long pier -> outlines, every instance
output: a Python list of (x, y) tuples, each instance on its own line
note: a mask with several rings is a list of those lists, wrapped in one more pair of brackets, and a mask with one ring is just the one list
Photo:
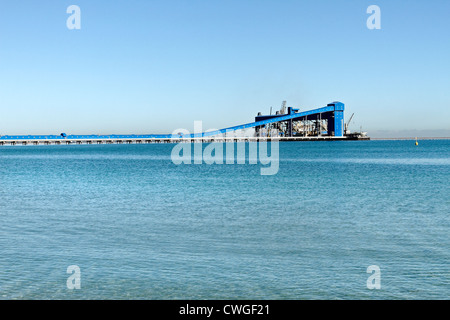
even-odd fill
[[(322, 108), (300, 112), (296, 109), (289, 107), (287, 113), (284, 112), (266, 116), (258, 115), (253, 122), (217, 130), (190, 134), (180, 134), (114, 135), (67, 135), (63, 133), (59, 135), (8, 135), (0, 136), (0, 145), (45, 145), (98, 144), (133, 144), (166, 143), (226, 142), (253, 141), (322, 141), (345, 140), (369, 140), (370, 138), (362, 134), (347, 134), (344, 129), (344, 104), (340, 102), (333, 102)], [(255, 128), (256, 137), (239, 137), (238, 131)], [(274, 135), (270, 132), (278, 132)]]
[(258, 142), (262, 141), (269, 142), (274, 141), (285, 142), (306, 141), (331, 141), (368, 140), (371, 138), (359, 138), (357, 139), (345, 137), (332, 137), (324, 136), (322, 137), (244, 137), (222, 138), (211, 137), (207, 138), (169, 138), (165, 139), (157, 138), (129, 138), (87, 139), (17, 139), (0, 140), (0, 146), (9, 145), (13, 146), (18, 145), (81, 145), (104, 144), (151, 144), (174, 143), (205, 143), (220, 142), (224, 143), (239, 142)]

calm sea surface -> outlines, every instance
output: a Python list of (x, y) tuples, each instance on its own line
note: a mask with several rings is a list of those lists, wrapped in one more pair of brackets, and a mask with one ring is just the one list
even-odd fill
[[(446, 299), (450, 298), (450, 140), (420, 141), (418, 148), (410, 141), (280, 142), (280, 166), (277, 175), (260, 176), (261, 165), (174, 165), (170, 157), (173, 145), (113, 145), (0, 147), (0, 299)], [(81, 269), (81, 289), (68, 290), (66, 283), (68, 278), (67, 267), (75, 264)], [(381, 289), (367, 289), (367, 267), (378, 265), (381, 271)]]

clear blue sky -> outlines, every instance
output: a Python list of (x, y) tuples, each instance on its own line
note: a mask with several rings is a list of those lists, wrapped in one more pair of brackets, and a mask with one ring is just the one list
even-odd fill
[[(204, 129), (225, 127), (252, 121), (258, 111), (269, 112), (270, 107), (279, 108), (282, 101), (304, 110), (323, 106), (332, 101), (339, 100), (346, 104), (346, 119), (355, 111), (353, 129), (375, 130), (450, 130), (450, 0), (415, 1), (353, 0), (340, 1), (210, 0), (156, 1), (50, 0), (36, 1), (2, 0), (0, 13), (0, 134), (57, 134), (64, 132), (76, 134), (115, 133), (170, 133), (177, 128), (192, 129), (194, 120), (203, 120)], [(81, 30), (70, 30), (66, 27), (67, 7), (76, 3), (81, 9)], [(381, 30), (370, 30), (366, 27), (367, 7), (376, 3), (381, 9)]]

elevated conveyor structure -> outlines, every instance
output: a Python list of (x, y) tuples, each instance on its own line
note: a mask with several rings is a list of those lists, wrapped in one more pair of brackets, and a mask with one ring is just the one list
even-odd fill
[[(0, 136), (0, 145), (9, 144), (68, 144), (75, 143), (79, 144), (84, 143), (112, 143), (177, 142), (180, 140), (187, 140), (191, 139), (195, 142), (204, 138), (219, 139), (225, 137), (227, 133), (231, 133), (240, 130), (255, 128), (256, 138), (278, 138), (281, 140), (300, 140), (295, 137), (307, 137), (309, 141), (316, 136), (310, 134), (316, 132), (318, 137), (341, 140), (345, 139), (344, 132), (344, 104), (340, 102), (333, 102), (324, 107), (312, 110), (300, 112), (290, 107), (287, 114), (280, 114), (264, 116), (258, 115), (253, 122), (217, 130), (183, 135), (161, 134), (149, 134), (137, 135), (133, 134), (125, 135), (68, 135), (64, 133), (60, 135), (16, 135), (12, 136), (8, 135)], [(262, 128), (269, 127), (275, 125), (285, 130), (279, 130), (277, 136), (261, 136)], [(297, 123), (303, 123), (303, 126), (293, 126)], [(300, 128), (300, 130), (295, 131), (295, 128)]]

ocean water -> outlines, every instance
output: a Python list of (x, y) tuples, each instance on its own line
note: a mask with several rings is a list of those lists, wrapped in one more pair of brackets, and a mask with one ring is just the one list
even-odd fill
[[(417, 147), (410, 141), (280, 142), (280, 163), (277, 175), (260, 176), (261, 164), (231, 165), (174, 165), (170, 157), (173, 145), (101, 145), (0, 147), (0, 299), (418, 299), (448, 299), (450, 295), (450, 189), (450, 140), (423, 140)], [(80, 267), (81, 288), (72, 290), (67, 288), (67, 268), (72, 265)], [(367, 289), (369, 274), (366, 269), (372, 265), (380, 266), (380, 289)]]

